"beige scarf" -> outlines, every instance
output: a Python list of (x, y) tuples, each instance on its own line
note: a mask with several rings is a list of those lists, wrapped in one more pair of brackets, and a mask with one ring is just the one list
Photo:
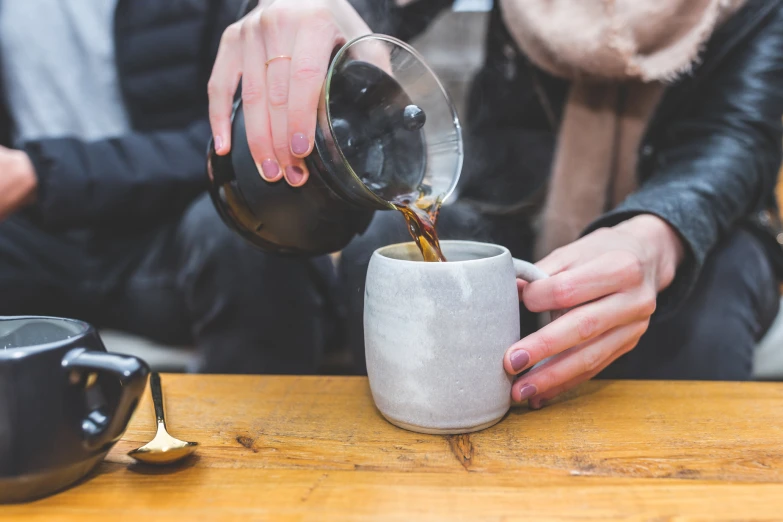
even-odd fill
[(644, 133), (668, 82), (691, 70), (704, 46), (716, 28), (738, 10), (747, 0), (499, 0), (507, 27), (521, 49), (533, 63), (552, 74), (573, 81), (563, 115), (546, 204), (542, 214), (535, 254), (537, 260), (559, 247), (574, 241), (593, 220), (615, 206), (636, 189), (637, 152)]

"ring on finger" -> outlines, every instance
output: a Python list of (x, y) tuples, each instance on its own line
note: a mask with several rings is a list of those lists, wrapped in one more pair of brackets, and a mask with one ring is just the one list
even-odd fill
[(281, 59), (292, 60), (291, 56), (284, 55), (280, 55), (272, 58), (266, 61), (265, 64), (267, 67), (273, 62)]

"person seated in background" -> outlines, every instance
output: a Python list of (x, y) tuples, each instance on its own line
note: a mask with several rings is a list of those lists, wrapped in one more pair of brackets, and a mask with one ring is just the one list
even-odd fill
[(333, 307), (328, 304), (333, 267), (328, 259), (286, 260), (258, 252), (223, 224), (206, 193), (206, 153), (209, 136), (207, 83), (223, 30), (240, 15), (241, 4), (234, 0), (61, 0), (25, 0), (0, 2), (0, 310), (0, 315), (50, 315), (80, 318), (98, 326), (119, 329), (165, 343), (191, 343), (199, 352), (197, 371), (231, 373), (313, 373), (318, 366), (311, 354), (327, 341)]
[[(516, 257), (535, 260), (551, 278), (520, 286), (520, 298), (530, 312), (565, 311), (563, 315), (538, 330), (533, 313), (523, 313), (523, 339), (509, 348), (502, 363), (515, 380), (511, 398), (536, 406), (595, 375), (629, 378), (743, 380), (751, 377), (753, 349), (777, 314), (783, 253), (776, 237), (774, 189), (781, 160), (783, 97), (783, 0), (615, 0), (496, 0), (490, 17), (486, 61), (475, 80), (469, 104), (465, 166), (457, 203), (443, 207), (438, 224), (441, 238), (489, 240), (507, 246)], [(372, 30), (411, 37), (452, 0), (265, 0), (239, 22), (228, 29), (213, 74), (210, 101), (213, 133), (225, 154), (230, 148), (229, 117), (233, 92), (242, 76), (246, 125), (253, 155), (269, 179), (279, 175), (278, 166), (300, 170), (296, 185), (308, 177), (302, 160), (312, 149), (318, 97), (333, 47)], [(411, 239), (398, 212), (380, 212), (367, 231), (341, 254), (341, 273), (350, 298), (348, 326), (359, 368), (364, 367), (361, 322), (364, 277), (372, 251), (384, 245)], [(281, 55), (291, 59), (271, 62), (267, 70), (248, 66)]]

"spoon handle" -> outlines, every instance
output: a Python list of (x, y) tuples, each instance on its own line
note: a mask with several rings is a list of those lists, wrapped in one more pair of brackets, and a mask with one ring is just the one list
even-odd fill
[(150, 377), (150, 383), (151, 391), (156, 418), (157, 423), (165, 423), (161, 382), (160, 376), (158, 372), (153, 372)]

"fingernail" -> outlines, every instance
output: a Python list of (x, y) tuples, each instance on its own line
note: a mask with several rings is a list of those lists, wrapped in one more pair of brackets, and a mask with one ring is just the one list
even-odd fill
[(512, 367), (514, 371), (518, 372), (522, 370), (529, 364), (530, 358), (529, 353), (524, 350), (517, 350), (510, 355), (510, 362)]
[(223, 141), (221, 136), (215, 136), (214, 139), (214, 147), (217, 152), (221, 151), (223, 147)]
[(290, 166), (286, 168), (286, 176), (291, 185), (298, 185), (304, 180), (305, 174), (302, 168), (295, 166)]
[(537, 393), (537, 389), (535, 385), (525, 384), (520, 390), (520, 401), (526, 400), (533, 396)]
[(261, 166), (264, 177), (268, 180), (273, 180), (279, 175), (280, 169), (279, 165), (275, 161), (268, 159), (263, 161)]
[(302, 133), (296, 133), (292, 136), (291, 143), (291, 149), (294, 154), (300, 156), (306, 154), (308, 151), (310, 146), (308, 138)]

